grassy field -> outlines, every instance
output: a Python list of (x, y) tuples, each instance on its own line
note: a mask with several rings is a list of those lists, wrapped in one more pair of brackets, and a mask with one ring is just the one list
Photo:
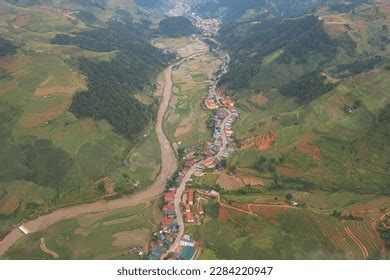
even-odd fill
[(58, 254), (60, 259), (139, 259), (143, 256), (129, 254), (128, 251), (133, 246), (142, 246), (147, 253), (147, 247), (149, 238), (152, 232), (156, 227), (161, 219), (157, 201), (150, 203), (122, 209), (106, 213), (82, 215), (76, 218), (62, 221), (52, 226), (44, 232), (39, 232), (23, 237), (7, 252), (6, 259), (53, 259), (51, 255), (43, 252), (40, 248), (40, 239), (44, 238), (47, 247), (52, 251)]
[[(5, 193), (0, 200), (0, 238), (14, 225), (38, 212), (71, 204), (94, 200), (106, 194), (98, 190), (96, 181), (104, 180), (108, 194), (114, 194), (113, 189), (118, 185), (132, 186), (136, 181), (140, 181), (142, 186), (146, 187), (154, 180), (160, 169), (160, 152), (155, 132), (150, 133), (137, 145), (118, 135), (106, 121), (96, 121), (89, 119), (78, 119), (68, 111), (74, 94), (87, 86), (86, 78), (79, 73), (73, 62), (82, 57), (99, 60), (110, 60), (116, 56), (116, 52), (104, 53), (86, 51), (74, 46), (60, 46), (50, 44), (50, 39), (59, 33), (75, 32), (88, 28), (82, 22), (72, 19), (72, 12), (66, 13), (47, 7), (38, 7), (22, 8), (2, 2), (0, 6), (0, 36), (7, 38), (18, 46), (17, 54), (0, 58), (0, 69), (9, 73), (8, 77), (0, 79), (0, 143), (3, 148), (0, 152), (0, 189)], [(100, 11), (98, 17), (103, 20), (112, 16), (112, 10)], [(131, 160), (130, 170), (123, 165), (123, 161), (128, 155)], [(138, 94), (144, 99), (150, 96), (148, 92)], [(129, 2), (125, 5), (135, 5)], [(153, 131), (153, 124), (149, 130)]]

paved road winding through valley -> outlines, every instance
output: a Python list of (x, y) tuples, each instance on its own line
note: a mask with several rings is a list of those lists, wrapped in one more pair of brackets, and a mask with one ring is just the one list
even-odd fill
[[(152, 186), (145, 190), (135, 194), (127, 196), (117, 200), (108, 201), (102, 200), (97, 202), (86, 204), (73, 206), (56, 210), (51, 213), (26, 222), (22, 225), (25, 232), (31, 233), (44, 230), (56, 223), (62, 220), (72, 218), (84, 214), (104, 212), (136, 205), (147, 202), (159, 196), (164, 190), (167, 179), (173, 175), (177, 168), (178, 164), (175, 153), (170, 143), (163, 130), (163, 124), (164, 116), (169, 105), (172, 94), (172, 68), (176, 65), (171, 65), (164, 71), (165, 77), (165, 83), (158, 113), (156, 125), (156, 131), (161, 150), (162, 166), (160, 173)], [(20, 238), (24, 235), (20, 229), (16, 227), (0, 242), (0, 256), (3, 256), (6, 251)], [(196, 54), (188, 57), (177, 63), (177, 66), (187, 59), (200, 54)]]

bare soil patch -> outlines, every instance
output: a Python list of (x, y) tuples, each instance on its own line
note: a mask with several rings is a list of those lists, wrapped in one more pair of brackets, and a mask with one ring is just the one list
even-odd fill
[(182, 121), (178, 128), (176, 130), (174, 136), (176, 138), (183, 136), (189, 133), (193, 128), (193, 127), (196, 123), (196, 118), (192, 116), (190, 116)]
[(237, 190), (245, 186), (244, 182), (240, 178), (233, 176), (229, 176), (225, 174), (221, 174), (218, 178), (216, 182), (218, 184), (224, 189), (227, 190)]
[(253, 136), (247, 138), (242, 141), (240, 149), (243, 150), (251, 150), (255, 149), (264, 150), (268, 150), (273, 144), (277, 138), (277, 134), (274, 132), (270, 132), (268, 133), (263, 135)]
[(219, 209), (219, 211), (218, 218), (223, 221), (227, 221), (231, 219), (230, 213), (229, 212), (225, 207), (221, 206)]
[(68, 86), (69, 87), (63, 86), (56, 86), (54, 87), (40, 88), (36, 90), (35, 95), (37, 97), (42, 97), (58, 93), (71, 94), (75, 94), (81, 88)]
[(127, 248), (131, 246), (141, 246), (145, 248), (143, 249), (147, 249), (147, 242), (149, 234), (149, 230), (143, 229), (137, 229), (137, 230), (121, 232), (114, 234), (115, 241), (113, 242), (113, 246), (119, 249), (123, 249)]
[(266, 96), (260, 95), (254, 95), (249, 99), (253, 102), (259, 105), (266, 105), (269, 101), (269, 100)]
[(4, 82), (0, 84), (0, 95), (4, 94), (14, 89), (15, 87), (16, 89), (16, 80), (12, 80), (10, 81)]
[(277, 168), (277, 171), (281, 173), (286, 176), (293, 177), (300, 177), (305, 176), (305, 172), (287, 167), (285, 167), (281, 166)]
[(317, 146), (312, 143), (317, 140), (317, 136), (313, 135), (305, 135), (300, 141), (297, 147), (300, 152), (312, 155), (314, 161), (320, 161), (321, 159), (322, 154), (321, 149)]
[(6, 194), (0, 201), (0, 214), (7, 216), (10, 215), (16, 211), (19, 206), (19, 202), (20, 202), (17, 196), (10, 194)]

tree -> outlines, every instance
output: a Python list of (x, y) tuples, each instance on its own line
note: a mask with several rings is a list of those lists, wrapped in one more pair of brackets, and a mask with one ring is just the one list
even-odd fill
[(105, 184), (105, 183), (106, 182), (102, 181), (98, 184), (97, 188), (100, 193), (106, 193)]
[(287, 193), (289, 194), (286, 194), (286, 199), (289, 201), (293, 199), (293, 195), (291, 193)]

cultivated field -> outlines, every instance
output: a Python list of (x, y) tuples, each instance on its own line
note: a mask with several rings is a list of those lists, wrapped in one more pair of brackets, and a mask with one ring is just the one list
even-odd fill
[[(0, 111), (1, 135), (0, 143), (3, 147), (0, 152), (0, 192), (7, 192), (0, 200), (0, 240), (12, 226), (33, 215), (57, 207), (94, 200), (107, 194), (97, 189), (97, 182), (104, 178), (108, 194), (114, 194), (113, 189), (119, 185), (131, 186), (138, 180), (144, 188), (154, 180), (160, 169), (160, 154), (155, 133), (148, 133), (137, 146), (116, 133), (107, 122), (76, 118), (68, 109), (76, 92), (87, 87), (86, 77), (80, 74), (76, 66), (77, 59), (83, 57), (96, 60), (110, 60), (116, 56), (115, 52), (108, 53), (87, 51), (74, 46), (62, 46), (50, 44), (50, 39), (58, 33), (78, 32), (87, 28), (85, 24), (75, 19), (73, 12), (62, 13), (48, 7), (24, 8), (13, 6), (3, 1), (0, 5), (0, 36), (4, 36), (19, 46), (17, 54), (0, 58), (0, 70), (8, 73), (8, 77), (0, 79)], [(145, 100), (150, 98), (150, 89), (145, 92), (139, 92), (139, 97)], [(100, 13), (102, 19), (111, 17), (113, 12), (108, 10)], [(123, 165), (123, 160), (130, 154), (130, 170)]]
[(138, 259), (143, 257), (141, 256), (129, 254), (128, 250), (133, 247), (143, 247), (146, 253), (149, 238), (151, 233), (156, 227), (161, 219), (157, 201), (154, 202), (105, 213), (83, 215), (76, 218), (62, 221), (52, 226), (43, 232), (38, 232), (24, 237), (17, 242), (7, 253), (5, 258), (10, 259), (53, 259), (55, 256), (42, 250), (41, 243), (41, 238), (43, 238), (47, 249), (53, 253), (58, 255), (60, 259)]
[[(185, 62), (173, 73), (174, 91), (174, 95), (171, 101), (170, 107), (167, 113), (164, 128), (170, 140), (175, 143), (181, 142), (184, 147), (189, 147), (197, 143), (202, 143), (210, 138), (210, 132), (206, 125), (206, 120), (211, 114), (201, 109), (202, 99), (206, 98), (208, 92), (209, 78), (218, 67), (220, 62), (217, 58), (212, 55), (207, 53)], [(208, 52), (204, 45), (195, 40), (183, 38), (179, 39), (163, 39), (160, 44), (168, 46), (173, 50), (184, 56), (202, 52)]]

